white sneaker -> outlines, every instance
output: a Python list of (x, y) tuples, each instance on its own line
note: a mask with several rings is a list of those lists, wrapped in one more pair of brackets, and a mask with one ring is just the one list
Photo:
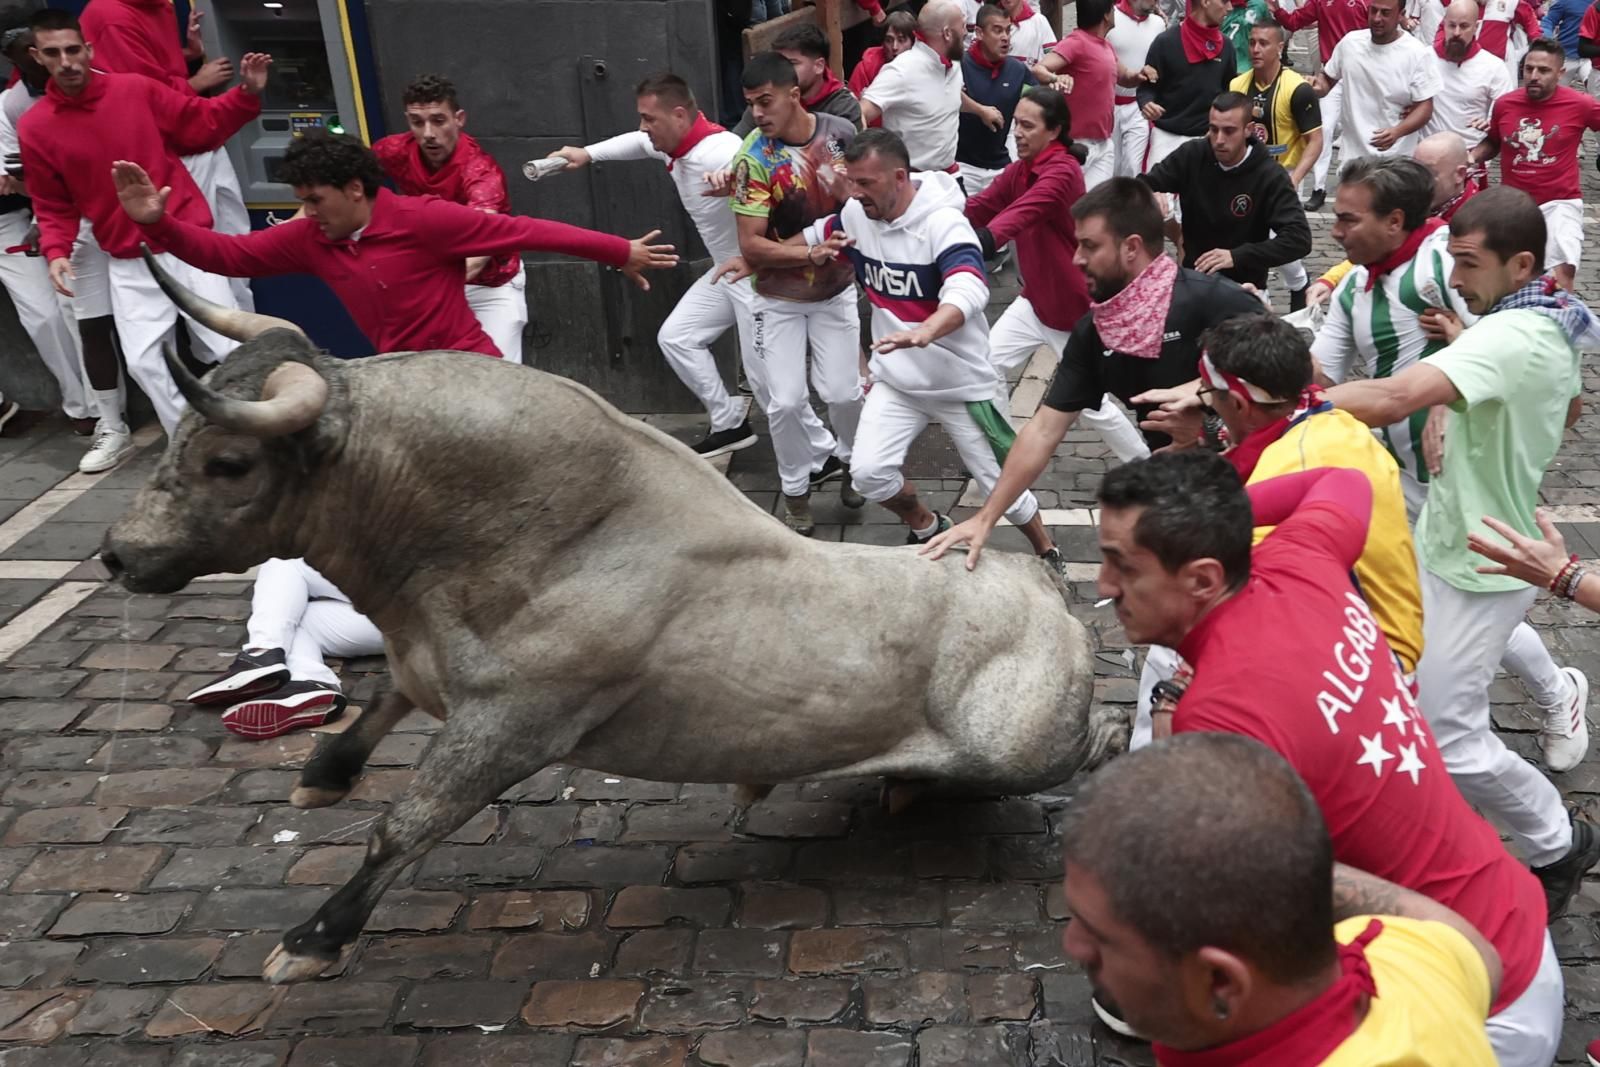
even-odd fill
[(0, 393), (0, 430), (21, 411), (19, 404), (6, 398)]
[(99, 473), (111, 470), (136, 451), (131, 432), (126, 426), (119, 428), (110, 427), (102, 420), (97, 427), (91, 448), (80, 460), (79, 473), (90, 474)]
[(1565, 667), (1560, 670), (1572, 685), (1572, 692), (1567, 700), (1553, 708), (1545, 709), (1540, 741), (1546, 767), (1553, 772), (1564, 772), (1576, 767), (1586, 755), (1589, 744), (1589, 735), (1586, 717), (1588, 681), (1582, 672), (1572, 667)]

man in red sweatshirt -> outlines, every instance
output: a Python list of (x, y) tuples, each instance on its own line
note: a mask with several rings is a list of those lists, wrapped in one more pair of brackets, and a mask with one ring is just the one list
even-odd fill
[[(258, 114), (271, 56), (252, 53), (242, 58), (240, 87), (212, 99), (186, 94), (140, 75), (103, 73), (92, 68), (94, 54), (72, 14), (46, 8), (29, 22), (35, 36), (31, 54), (51, 76), (45, 96), (17, 123), (22, 159), (40, 233), (40, 247), (58, 291), (71, 295), (71, 256), (81, 217), (89, 219), (101, 248), (111, 257), (109, 272), (112, 313), (129, 371), (150, 398), (164, 427), (171, 431), (185, 406), (161, 355), (162, 344), (172, 342), (179, 311), (161, 292), (139, 258), (140, 230), (121, 212), (109, 174), (114, 159), (138, 160), (161, 184), (173, 186), (172, 212), (197, 227), (210, 229), (213, 215), (178, 155), (213, 150)], [(206, 275), (168, 257), (163, 260), (180, 284), (223, 306), (237, 306), (226, 278)], [(188, 324), (197, 355), (210, 362), (220, 361), (234, 343), (192, 322)]]
[[(403, 101), (409, 132), (385, 136), (371, 146), (381, 166), (400, 193), (409, 196), (433, 195), (492, 214), (510, 214), (510, 201), (505, 175), (497, 161), (464, 131), (467, 114), (459, 105), (453, 82), (431, 73), (416, 79), (404, 90)], [(528, 320), (525, 271), (519, 254), (509, 253), (495, 257), (475, 257), (467, 262), (465, 291), (468, 305), (504, 359), (521, 364), (523, 332)]]
[(501, 353), (473, 315), (464, 293), (466, 259), (531, 251), (559, 252), (591, 259), (619, 269), (647, 290), (641, 271), (676, 265), (672, 246), (650, 244), (659, 230), (633, 241), (548, 220), (488, 213), (433, 197), (402, 197), (379, 187), (384, 174), (372, 151), (352, 137), (315, 131), (295, 140), (285, 152), (280, 172), (303, 205), (305, 216), (243, 236), (219, 234), (167, 209), (171, 190), (159, 187), (135, 162), (117, 161), (114, 184), (130, 225), (137, 223), (147, 241), (204, 270), (236, 277), (300, 273), (318, 276), (337, 294), (357, 325), (379, 351), (457, 350), (499, 357)]
[[(234, 68), (226, 57), (203, 62), (195, 74), (189, 75), (189, 59), (179, 42), (173, 0), (92, 0), (80, 16), (84, 37), (94, 50), (94, 66), (101, 71), (144, 75), (189, 96), (223, 87), (231, 79)], [(210, 206), (216, 230), (225, 233), (248, 233), (251, 227), (237, 174), (225, 149), (221, 147), (184, 156), (183, 161)], [(190, 51), (203, 60), (198, 11), (192, 8), (187, 33)], [(246, 280), (233, 282), (234, 295), (240, 306), (253, 311), (253, 295)]]

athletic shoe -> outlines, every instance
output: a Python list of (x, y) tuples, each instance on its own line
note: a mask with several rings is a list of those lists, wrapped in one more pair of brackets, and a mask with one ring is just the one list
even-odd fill
[(1565, 667), (1560, 670), (1571, 685), (1571, 692), (1568, 698), (1553, 708), (1544, 709), (1544, 724), (1541, 731), (1540, 742), (1547, 768), (1553, 772), (1563, 772), (1575, 768), (1588, 752), (1589, 734), (1586, 714), (1588, 683), (1585, 675), (1574, 667)]
[(102, 420), (97, 429), (90, 449), (80, 460), (78, 471), (85, 474), (101, 473), (113, 469), (134, 453), (135, 449), (130, 430), (125, 426), (118, 428), (109, 426)]
[(1305, 201), (1304, 210), (1308, 212), (1314, 212), (1319, 210), (1324, 206), (1327, 194), (1325, 189), (1318, 188), (1313, 190), (1312, 195)]
[(1045, 562), (1055, 573), (1065, 579), (1067, 575), (1067, 563), (1057, 547), (1053, 547), (1045, 552), (1040, 554), (1039, 558)]
[(820, 489), (827, 481), (844, 476), (848, 471), (848, 467), (835, 456), (830, 455), (825, 461), (821, 468), (813, 472), (810, 476), (810, 488), (814, 491)]
[(866, 501), (863, 495), (856, 490), (851, 477), (848, 463), (842, 465), (843, 469), (840, 494), (841, 503), (845, 508), (854, 510), (864, 507)]
[(224, 726), (233, 734), (252, 739), (273, 738), (297, 729), (319, 726), (340, 716), (348, 701), (337, 688), (319, 682), (296, 680), (287, 683), (270, 693), (246, 700), (227, 709), (221, 716)]
[(1600, 1067), (1600, 1039), (1596, 1039), (1588, 1044), (1586, 1054), (1587, 1062), (1590, 1067)]
[(1122, 1017), (1118, 1006), (1103, 993), (1097, 991), (1091, 998), (1091, 1006), (1096, 1016), (1108, 1029), (1126, 1038), (1142, 1041), (1147, 1040), (1130, 1026)]
[(1572, 843), (1566, 856), (1552, 864), (1532, 869), (1543, 885), (1546, 893), (1548, 921), (1553, 921), (1565, 914), (1572, 898), (1580, 888), (1584, 874), (1600, 860), (1600, 831), (1591, 823), (1572, 815), (1571, 819), (1572, 831)]
[(934, 537), (952, 528), (953, 522), (948, 516), (938, 512), (934, 512), (936, 520), (936, 530), (925, 537), (919, 537), (915, 531), (908, 532), (906, 544), (911, 545), (918, 545), (925, 544)]
[(189, 702), (199, 705), (233, 704), (245, 698), (272, 692), (290, 680), (284, 649), (271, 648), (254, 652), (241, 651), (227, 671), (216, 681), (195, 691), (187, 698)]
[(690, 447), (703, 458), (710, 459), (749, 447), (757, 443), (759, 437), (752, 431), (747, 419), (735, 427), (720, 431), (711, 431)]
[(0, 394), (0, 431), (22, 410), (17, 402), (6, 399), (3, 394)]
[(785, 523), (790, 529), (804, 537), (812, 537), (815, 531), (815, 523), (811, 513), (809, 492), (798, 496), (784, 495), (785, 515)]

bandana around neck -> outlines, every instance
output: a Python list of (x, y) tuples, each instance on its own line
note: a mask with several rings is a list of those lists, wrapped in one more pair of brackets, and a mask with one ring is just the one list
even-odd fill
[(975, 39), (969, 49), (968, 53), (975, 63), (988, 72), (991, 80), (998, 79), (1004, 68), (1007, 56), (992, 62), (983, 50), (980, 42)]
[(1173, 289), (1178, 273), (1177, 263), (1163, 253), (1158, 256), (1119, 292), (1104, 302), (1091, 304), (1095, 327), (1105, 348), (1137, 358), (1154, 359), (1159, 357)]
[(725, 128), (711, 121), (702, 113), (697, 113), (695, 120), (673, 151), (669, 153), (670, 158), (666, 169), (671, 170), (675, 161), (684, 157), (702, 141), (716, 133), (724, 132)]
[(919, 29), (914, 32), (915, 40), (930, 49), (938, 58), (945, 68), (949, 68), (953, 65), (947, 56), (945, 56)]
[(1126, 15), (1136, 22), (1141, 23), (1146, 20), (1149, 16), (1148, 14), (1141, 14), (1133, 8), (1129, 0), (1117, 0), (1116, 7), (1119, 12)]
[(1443, 219), (1435, 217), (1427, 220), (1418, 229), (1411, 232), (1403, 243), (1393, 252), (1379, 261), (1368, 266), (1368, 271), (1365, 283), (1365, 290), (1370, 292), (1382, 276), (1410, 262), (1425, 239), (1446, 224)]
[(1012, 20), (1014, 24), (1026, 21), (1034, 16), (1035, 12), (1032, 6), (1025, 0), (1020, 6), (1014, 19)]
[(1554, 277), (1547, 275), (1529, 282), (1520, 289), (1497, 302), (1490, 313), (1519, 309), (1533, 310), (1550, 318), (1560, 327), (1574, 348), (1593, 346), (1600, 337), (1600, 330), (1593, 315), (1583, 302), (1559, 286)]
[(1481, 50), (1481, 45), (1479, 41), (1474, 39), (1469, 46), (1465, 55), (1459, 61), (1450, 59), (1446, 54), (1445, 48), (1446, 42), (1442, 27), (1435, 37), (1434, 50), (1439, 58), (1461, 65), (1476, 56)]
[(1215, 26), (1207, 27), (1199, 25), (1190, 14), (1181, 23), (1180, 36), (1187, 61), (1191, 63), (1203, 63), (1218, 58), (1221, 53), (1223, 39), (1220, 27)]

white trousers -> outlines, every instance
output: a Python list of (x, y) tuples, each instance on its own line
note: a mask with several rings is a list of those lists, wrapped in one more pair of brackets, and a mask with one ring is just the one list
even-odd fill
[[(251, 228), (238, 177), (225, 148), (219, 148), (212, 151), (185, 157), (181, 160), (202, 193), (213, 214), (213, 229), (218, 233), (240, 235), (249, 233)], [(254, 311), (253, 293), (248, 278), (228, 278), (237, 306), (246, 311)]]
[(1571, 845), (1571, 827), (1558, 790), (1538, 769), (1507, 748), (1491, 726), (1489, 687), (1512, 635), (1536, 597), (1533, 587), (1489, 594), (1461, 591), (1425, 568), (1419, 568), (1424, 616), (1424, 651), (1417, 672), (1421, 708), (1429, 722), (1448, 771), (1467, 800), (1509, 832), (1530, 866), (1545, 866), (1565, 856)]
[(1500, 1012), (1488, 1018), (1486, 1028), (1490, 1043), (1500, 1067), (1550, 1067), (1555, 1058), (1563, 1026), (1564, 981), (1552, 939), (1547, 930), (1539, 968), (1529, 985), (1519, 997)]
[(1277, 269), (1287, 289), (1294, 291), (1305, 288), (1310, 282), (1303, 260), (1298, 259), (1281, 265)]
[(713, 283), (710, 269), (688, 289), (658, 331), (657, 342), (664, 357), (682, 383), (695, 395), (708, 413), (712, 433), (736, 428), (746, 419), (744, 405), (730, 395), (709, 346), (730, 328), (737, 328), (741, 357), (752, 350), (752, 324), (751, 304), (755, 294), (748, 281), (733, 284)]
[(1094, 188), (1114, 175), (1116, 160), (1116, 145), (1113, 137), (1095, 140), (1080, 140), (1074, 143), (1084, 146), (1089, 152), (1082, 166), (1086, 191)]
[[(163, 345), (175, 345), (175, 330), (180, 312), (159, 287), (142, 259), (112, 259), (109, 264), (111, 301), (117, 333), (129, 372), (150, 399), (164, 430), (171, 435), (186, 405), (166, 366), (162, 352)], [(199, 270), (166, 252), (155, 257), (175, 281), (202, 298), (229, 308), (235, 307), (233, 294), (226, 278)], [(220, 362), (238, 344), (185, 317), (196, 357), (205, 362)]]
[(1145, 157), (1148, 149), (1151, 126), (1140, 110), (1136, 102), (1115, 105), (1115, 175), (1119, 177), (1135, 177), (1145, 172)]
[[(1024, 364), (1041, 345), (1049, 346), (1059, 362), (1070, 333), (1043, 325), (1028, 298), (1019, 296), (1010, 304), (990, 331), (990, 360), (1000, 380), (1000, 398), (995, 403), (1009, 416), (1007, 373)], [(1102, 401), (1099, 410), (1085, 409), (1078, 416), (1085, 426), (1099, 431), (1120, 462), (1124, 463), (1147, 457), (1150, 453), (1144, 438), (1108, 394)]]
[(970, 164), (958, 162), (958, 176), (968, 198), (974, 197), (988, 188), (1004, 169), (991, 169), (978, 167)]
[(502, 285), (490, 287), (471, 284), (465, 286), (467, 303), (483, 329), (498, 348), (507, 362), (521, 364), (523, 360), (523, 333), (528, 321), (528, 310), (525, 292), (526, 284), (525, 266), (520, 265), (517, 274)]
[(74, 276), (70, 285), (73, 292), (72, 305), (73, 313), (78, 320), (97, 318), (113, 314), (110, 291), (110, 258), (99, 245), (88, 220), (81, 218), (78, 235), (71, 254), (71, 269)]
[(42, 361), (58, 384), (64, 413), (71, 418), (87, 418), (95, 414), (83, 365), (75, 318), (69, 311), (70, 305), (55, 290), (49, 278), (48, 265), (42, 257), (18, 253), (6, 254), (3, 250), (23, 243), (32, 224), (32, 212), (24, 208), (0, 215), (0, 281), (11, 298), (20, 323), (34, 344)]
[[(913, 396), (878, 380), (867, 395), (855, 440), (851, 470), (853, 484), (865, 499), (879, 504), (897, 495), (906, 483), (901, 471), (911, 444), (933, 422), (939, 422), (986, 498), (993, 491), (1002, 468), (990, 441), (961, 401), (942, 401)], [(1038, 513), (1038, 502), (1030, 490), (1025, 490), (1004, 514), (1013, 525), (1024, 525)]]
[(1545, 268), (1547, 272), (1559, 265), (1570, 265), (1575, 271), (1580, 266), (1584, 241), (1583, 226), (1583, 203), (1581, 199), (1564, 199), (1548, 201), (1539, 205), (1547, 227), (1547, 243), (1545, 253)]
[(259, 649), (273, 648), (284, 649), (291, 678), (338, 686), (337, 676), (325, 665), (324, 656), (351, 657), (384, 654), (383, 634), (352, 606), (344, 594), (304, 560), (272, 558), (260, 566), (252, 595), (252, 610), (247, 626), (247, 647)]
[(1342, 136), (1342, 120), (1341, 113), (1344, 81), (1336, 82), (1331, 90), (1321, 101), (1321, 113), (1323, 117), (1323, 147), (1313, 167), (1313, 188), (1331, 191), (1328, 184), (1328, 176), (1335, 144)]
[[(811, 473), (821, 467), (831, 453), (848, 464), (864, 397), (859, 362), (860, 323), (853, 284), (831, 298), (814, 302), (790, 301), (756, 295), (752, 303), (751, 346), (744, 366), (756, 400), (765, 411), (784, 493), (793, 497), (807, 493)], [(806, 371), (808, 341), (810, 350), (811, 384), (827, 407), (833, 434), (823, 425), (810, 405)]]

